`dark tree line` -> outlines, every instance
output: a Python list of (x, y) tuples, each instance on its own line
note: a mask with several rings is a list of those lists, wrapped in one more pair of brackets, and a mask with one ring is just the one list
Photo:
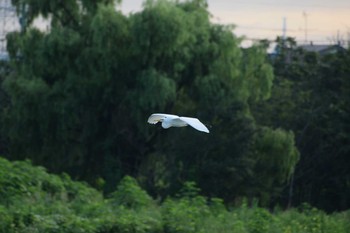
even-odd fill
[(284, 40), (277, 38), (279, 53), (272, 61), (275, 75), (274, 86), (270, 100), (255, 106), (254, 114), (258, 122), (273, 127), (282, 127), (295, 133), (296, 145), (301, 155), (300, 160), (296, 167), (292, 187), (286, 188), (286, 195), (293, 187), (293, 204), (297, 205), (303, 202), (307, 202), (320, 208), (330, 211), (348, 209), (350, 204), (350, 165), (349, 148), (350, 139), (349, 122), (350, 105), (349, 100), (350, 92), (350, 51), (345, 49), (338, 52), (323, 55), (303, 50), (297, 47), (295, 42), (290, 38)]

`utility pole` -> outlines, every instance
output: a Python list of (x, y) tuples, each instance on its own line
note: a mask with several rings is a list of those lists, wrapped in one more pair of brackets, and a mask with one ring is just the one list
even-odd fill
[(308, 29), (308, 23), (307, 19), (308, 15), (304, 10), (303, 12), (304, 22), (305, 26), (304, 24), (305, 39), (305, 44), (307, 43)]
[(287, 25), (286, 24), (286, 17), (283, 17), (283, 22), (282, 33), (283, 31), (282, 36), (283, 40), (287, 39), (286, 38)]
[(342, 43), (341, 34), (340, 36), (340, 32), (341, 31), (337, 30), (337, 39), (336, 43), (337, 45), (341, 45)]

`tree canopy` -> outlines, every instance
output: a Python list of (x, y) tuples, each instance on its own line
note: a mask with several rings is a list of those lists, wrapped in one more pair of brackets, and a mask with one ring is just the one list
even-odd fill
[(295, 205), (306, 202), (328, 211), (343, 210), (349, 208), (350, 201), (349, 196), (350, 189), (349, 182), (349, 126), (349, 83), (350, 71), (349, 67), (350, 51), (345, 49), (333, 54), (320, 55), (314, 52), (309, 52), (297, 47), (294, 39), (288, 38), (287, 40), (277, 39), (279, 52), (272, 61), (275, 75), (274, 86), (272, 90), (271, 99), (265, 102), (261, 102), (252, 108), (257, 122), (276, 128), (281, 127), (293, 131), (295, 135), (296, 145), (301, 155), (300, 161), (296, 167), (294, 181), (286, 192), (286, 196), (293, 194), (293, 200)]
[[(151, 195), (163, 198), (178, 191), (185, 181), (195, 181), (206, 195), (224, 198), (229, 204), (245, 196), (251, 198), (260, 197), (267, 206), (272, 198), (279, 195), (283, 186), (288, 182), (299, 157), (292, 133), (281, 128), (269, 128), (257, 123), (251, 110), (252, 104), (267, 100), (270, 96), (274, 76), (272, 66), (267, 59), (264, 45), (258, 44), (246, 49), (240, 47), (240, 39), (233, 32), (234, 26), (212, 24), (205, 0), (180, 1), (145, 1), (142, 11), (125, 15), (116, 9), (113, 1), (43, 1), (12, 1), (19, 9), (24, 2), (28, 23), (23, 31), (8, 34), (8, 48), (12, 71), (3, 80), (3, 88), (10, 101), (2, 110), (3, 137), (8, 141), (6, 157), (13, 159), (30, 159), (54, 172), (67, 172), (76, 179), (85, 180), (109, 194), (124, 175), (135, 176)], [(187, 129), (170, 129), (166, 131), (147, 125), (147, 117), (153, 112), (165, 112), (198, 117), (212, 127), (209, 136)], [(33, 19), (40, 14), (49, 19), (51, 24), (47, 31), (40, 31), (32, 25)]]

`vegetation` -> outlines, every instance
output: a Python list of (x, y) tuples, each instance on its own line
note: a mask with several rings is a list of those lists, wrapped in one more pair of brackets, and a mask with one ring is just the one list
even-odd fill
[[(268, 101), (259, 103), (253, 107), (255, 119), (262, 124), (275, 128), (281, 127), (294, 132), (296, 145), (301, 155), (301, 158), (296, 168), (293, 183), (294, 201), (298, 204), (306, 202), (325, 210), (332, 211), (349, 209), (350, 203), (350, 170), (348, 165), (350, 162), (349, 135), (350, 104), (349, 100), (350, 88), (350, 49), (344, 50), (334, 54), (321, 55), (298, 49), (294, 41), (290, 38), (285, 41), (278, 39), (280, 53), (272, 61), (275, 74), (275, 81), (271, 96)], [(289, 192), (290, 188), (285, 190)]]
[[(143, 187), (154, 197), (164, 198), (177, 192), (185, 181), (191, 180), (197, 183), (205, 195), (223, 198), (228, 204), (247, 196), (249, 200), (262, 197), (264, 205), (268, 205), (272, 199), (279, 195), (281, 189), (289, 180), (299, 159), (292, 132), (257, 125), (249, 105), (267, 99), (270, 95), (273, 78), (272, 66), (268, 63), (263, 44), (244, 49), (239, 47), (240, 40), (232, 32), (233, 26), (212, 24), (204, 0), (179, 2), (167, 1), (146, 1), (142, 11), (126, 16), (116, 10), (111, 1), (102, 1), (92, 7), (92, 1), (70, 1), (50, 4), (28, 1), (28, 25), (23, 30), (8, 35), (8, 48), (12, 72), (4, 77), (3, 88), (10, 100), (7, 106), (3, 106), (2, 117), (2, 134), (7, 142), (5, 157), (12, 159), (29, 159), (55, 173), (66, 172), (76, 179), (84, 180), (107, 193), (112, 192), (119, 180), (127, 174), (137, 178)], [(213, 128), (211, 134), (205, 135), (186, 129), (162, 131), (145, 123), (148, 117), (153, 112), (164, 112), (198, 117)], [(50, 31), (40, 31), (30, 24), (32, 18), (40, 14), (51, 17)], [(271, 169), (261, 170), (267, 163)]]
[(283, 212), (276, 210), (272, 213), (256, 206), (248, 207), (245, 201), (240, 207), (230, 210), (226, 209), (221, 199), (200, 196), (196, 187), (193, 182), (187, 182), (176, 197), (167, 199), (161, 203), (152, 199), (147, 193), (140, 188), (135, 179), (127, 176), (122, 179), (117, 188), (108, 198), (103, 198), (100, 192), (83, 183), (72, 181), (68, 175), (54, 175), (48, 174), (43, 167), (33, 167), (29, 161), (13, 162), (0, 158), (0, 210), (0, 232), (8, 233), (29, 232), (89, 232), (107, 233), (132, 232), (137, 233), (154, 232), (158, 233), (223, 232), (245, 233), (270, 232), (322, 232), (337, 233), (348, 232), (350, 225), (348, 220), (350, 216), (349, 212), (327, 215), (321, 211), (306, 205), (299, 209), (293, 209)]
[[(10, 60), (0, 63), (0, 151), (4, 158), (0, 160), (0, 230), (4, 232), (241, 232), (346, 232), (349, 228), (350, 186), (349, 153), (350, 49), (324, 56), (299, 49), (291, 38), (278, 40), (277, 53), (269, 58), (266, 53), (267, 42), (263, 41), (248, 48), (240, 48), (241, 39), (234, 35), (234, 25), (212, 24), (205, 0), (170, 1), (164, 0), (147, 0), (140, 12), (125, 15), (115, 8), (120, 1), (103, 0), (96, 1), (14, 0), (13, 3), (25, 17), (22, 31), (8, 34), (7, 43)], [(172, 113), (197, 117), (210, 126), (210, 135), (185, 128), (162, 130), (146, 123), (147, 117), (154, 112)], [(31, 22), (39, 15), (47, 17), (51, 24), (47, 31), (39, 31)], [(51, 173), (64, 175), (49, 175), (45, 169)]]

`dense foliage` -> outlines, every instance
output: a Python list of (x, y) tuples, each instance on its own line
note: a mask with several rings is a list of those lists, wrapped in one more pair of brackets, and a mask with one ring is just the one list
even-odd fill
[(0, 220), (0, 233), (22, 233), (39, 232), (52, 233), (78, 232), (101, 233), (119, 233), (124, 232), (144, 233), (148, 232), (157, 233), (196, 233), (200, 232), (261, 233), (279, 232), (302, 233), (317, 232), (338, 233), (346, 233), (350, 227), (349, 212), (328, 215), (321, 211), (306, 205), (299, 209), (294, 209), (284, 212), (276, 210), (272, 213), (256, 206), (248, 207), (244, 201), (240, 207), (230, 210), (225, 209), (222, 199), (214, 198), (209, 199), (198, 194), (198, 188), (191, 182), (186, 183), (176, 198), (169, 198), (161, 203), (154, 200), (144, 191), (140, 188), (135, 179), (128, 176), (124, 177), (118, 185), (116, 190), (107, 198), (102, 198), (102, 194), (85, 184), (72, 181), (68, 175), (50, 175), (41, 167), (33, 167), (29, 161), (13, 162), (0, 158)]
[[(311, 219), (336, 225), (339, 220), (309, 207), (310, 218), (293, 210), (277, 217), (259, 208), (248, 209), (244, 207), (216, 215), (213, 208), (221, 203), (215, 197), (221, 198), (227, 206), (258, 202), (260, 206), (300, 206), (304, 201), (326, 211), (347, 210), (350, 206), (349, 132), (350, 50), (324, 56), (300, 50), (292, 39), (278, 39), (277, 53), (268, 59), (265, 42), (258, 43), (249, 48), (240, 48), (241, 38), (235, 37), (233, 25), (212, 24), (205, 0), (170, 1), (164, 0), (146, 0), (141, 11), (125, 15), (116, 6), (122, 1), (102, 0), (63, 1), (49, 0), (12, 0), (23, 20), (22, 31), (8, 34), (7, 43), (10, 60), (0, 63), (0, 152), (11, 161), (29, 159), (36, 165), (40, 165), (57, 174), (65, 172), (76, 180), (83, 180), (110, 197), (107, 201), (108, 205), (116, 206), (118, 218), (108, 217), (103, 210), (113, 212), (98, 192), (79, 184), (79, 190), (72, 191), (70, 178), (56, 179), (57, 183), (44, 182), (45, 176), (28, 176), (24, 183), (14, 189), (13, 198), (17, 203), (16, 190), (29, 184), (35, 195), (48, 195), (39, 190), (54, 187), (53, 195), (44, 199), (50, 202), (37, 205), (44, 210), (52, 203), (55, 213), (63, 213), (56, 221), (48, 217), (47, 224), (55, 224), (61, 218), (78, 227), (92, 227), (91, 231), (127, 231), (120, 224), (146, 232), (178, 232), (205, 231), (213, 220), (213, 226), (226, 226), (233, 219), (237, 220), (239, 232), (261, 232), (259, 226), (272, 231), (272, 223), (277, 232), (311, 232), (310, 228), (301, 229)], [(146, 123), (148, 116), (156, 111), (197, 117), (210, 127), (210, 134), (205, 134), (186, 128), (164, 130)], [(40, 15), (47, 18), (51, 25), (47, 31), (39, 31), (31, 22)], [(243, 216), (263, 216), (252, 224)], [(31, 208), (32, 199), (24, 199), (23, 209)], [(177, 199), (166, 199), (177, 194), (183, 186), (187, 187)], [(195, 182), (207, 199), (200, 196), (191, 182)], [(256, 226), (257, 230), (247, 229), (247, 223)], [(187, 193), (194, 193), (195, 198), (189, 201)], [(105, 215), (97, 218), (99, 207)], [(7, 177), (9, 184), (20, 182)], [(9, 216), (9, 225), (14, 214), (4, 211)], [(164, 201), (161, 205), (154, 203), (153, 199)], [(175, 209), (178, 204), (189, 211)], [(142, 188), (136, 187), (136, 181), (128, 176), (135, 178)], [(79, 209), (86, 204), (90, 209)], [(100, 230), (106, 224), (111, 227)], [(192, 221), (188, 216), (199, 218)], [(293, 222), (291, 217), (301, 219)], [(94, 224), (85, 224), (92, 219)], [(200, 206), (192, 206), (192, 201)]]
[[(249, 105), (267, 99), (270, 95), (273, 78), (272, 66), (268, 63), (264, 47), (260, 45), (245, 49), (239, 47), (240, 40), (232, 32), (233, 27), (210, 23), (210, 15), (203, 0), (183, 1), (145, 1), (143, 10), (127, 16), (115, 9), (112, 1), (53, 1), (48, 5), (43, 1), (26, 1), (28, 24), (22, 30), (8, 35), (8, 48), (12, 72), (6, 76), (3, 82), (3, 89), (10, 100), (7, 106), (2, 106), (2, 134), (7, 141), (5, 156), (11, 159), (28, 159), (54, 172), (66, 172), (76, 179), (84, 180), (108, 193), (113, 191), (119, 180), (126, 175), (133, 175), (153, 197), (165, 198), (169, 194), (175, 194), (185, 181), (195, 181), (207, 196), (219, 196), (230, 204), (246, 196), (251, 200), (259, 197), (265, 205), (269, 204), (271, 199), (280, 194), (281, 189), (288, 181), (300, 156), (295, 146), (293, 133), (280, 129), (269, 128), (256, 124)], [(200, 133), (188, 128), (161, 130), (146, 123), (148, 116), (155, 112), (164, 112), (198, 117), (212, 128), (209, 135)], [(39, 14), (51, 19), (50, 29), (44, 32), (35, 28), (30, 22)], [(22, 7), (23, 2), (14, 1), (17, 7)]]
[(259, 123), (273, 127), (281, 127), (295, 132), (296, 145), (301, 154), (301, 158), (296, 168), (294, 180), (285, 191), (292, 192), (294, 198), (290, 200), (291, 204), (299, 204), (303, 202), (307, 202), (322, 209), (330, 211), (349, 209), (350, 205), (350, 146), (350, 136), (349, 132), (350, 120), (350, 104), (349, 100), (350, 92), (350, 50), (341, 49), (336, 53), (320, 54), (303, 50), (297, 47), (295, 41), (290, 38), (286, 40), (277, 40), (279, 53), (272, 59), (275, 75), (274, 85), (270, 99), (265, 102), (261, 102), (253, 107), (254, 115)]

